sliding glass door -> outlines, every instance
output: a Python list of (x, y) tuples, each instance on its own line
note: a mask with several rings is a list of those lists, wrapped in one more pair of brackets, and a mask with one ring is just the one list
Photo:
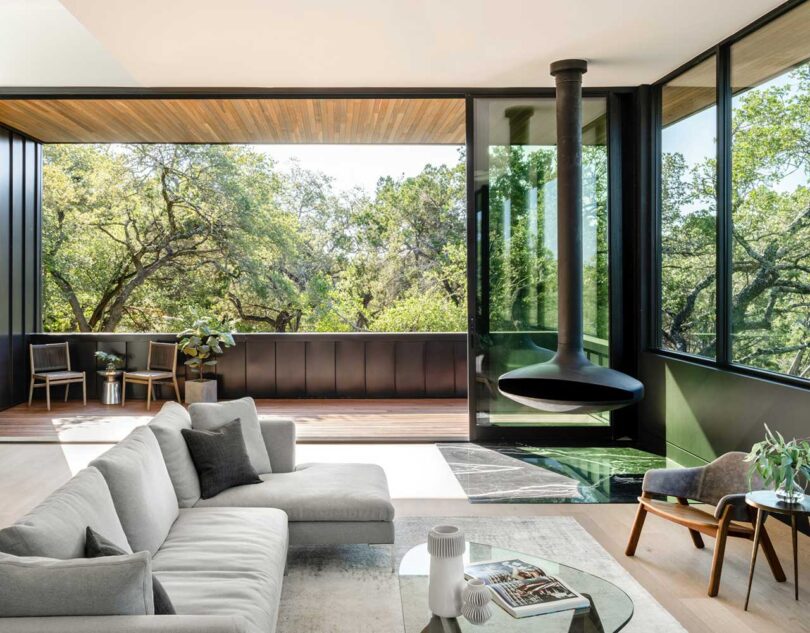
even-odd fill
[[(474, 379), (471, 402), (476, 426), (603, 426), (609, 424), (608, 416), (547, 414), (518, 404), (500, 395), (497, 386), (498, 376), (509, 370), (550, 359), (556, 350), (557, 320), (557, 263), (556, 140), (555, 101), (550, 98), (476, 98), (473, 106), (474, 250), (475, 287), (471, 338)], [(608, 206), (607, 111), (605, 98), (585, 98), (583, 121), (583, 249), (585, 349), (593, 362), (607, 365), (609, 361)]]

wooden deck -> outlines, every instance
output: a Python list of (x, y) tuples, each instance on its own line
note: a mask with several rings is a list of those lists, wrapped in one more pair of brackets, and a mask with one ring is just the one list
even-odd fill
[[(467, 402), (463, 399), (423, 399), (325, 400), (269, 399), (256, 401), (260, 416), (290, 417), (296, 420), (299, 442), (425, 442), (466, 440), (468, 436)], [(0, 412), (0, 442), (75, 443), (113, 443), (119, 441), (137, 426), (147, 423), (163, 405), (162, 401), (153, 404), (151, 411), (146, 411), (145, 401), (130, 401), (124, 406), (106, 406), (90, 400), (85, 408), (80, 402), (56, 402), (49, 413), (42, 402), (35, 402), (30, 409), (24, 404)]]

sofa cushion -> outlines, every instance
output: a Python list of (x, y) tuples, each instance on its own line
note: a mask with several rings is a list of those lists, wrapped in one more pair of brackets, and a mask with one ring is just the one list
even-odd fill
[(80, 558), (65, 560), (36, 557), (18, 557), (0, 554), (0, 617), (123, 615), (153, 615), (152, 578), (149, 553), (139, 553), (94, 559)]
[(241, 422), (244, 441), (250, 461), (257, 473), (262, 474), (273, 472), (260, 427), (254, 400), (250, 396), (236, 400), (218, 403), (194, 403), (189, 406), (189, 412), (192, 423), (192, 428), (213, 431), (238, 417)]
[(131, 548), (136, 551), (148, 550), (153, 556), (165, 539), (178, 514), (178, 503), (157, 439), (149, 427), (138, 427), (117, 445), (90, 463), (104, 475), (110, 490), (114, 504)]
[(227, 489), (235, 486), (262, 483), (249, 460), (245, 447), (240, 420), (238, 418), (212, 431), (197, 429), (183, 429), (181, 432), (187, 444), (200, 480), (201, 498), (209, 498)]
[(127, 554), (132, 552), (115, 509), (108, 485), (100, 472), (92, 467), (81, 471), (15, 524), (0, 531), (0, 551), (19, 556), (36, 556), (59, 559), (84, 557), (85, 531), (87, 525), (105, 535)]
[(386, 476), (382, 468), (371, 464), (343, 464), (322, 463), (301, 465), (292, 473), (277, 473), (262, 475), (263, 484), (233, 487), (209, 499), (201, 499), (195, 507), (223, 506), (228, 507), (260, 507), (279, 508), (287, 514), (289, 522), (306, 521), (392, 521), (394, 516), (394, 509), (390, 499)]
[[(126, 552), (88, 526), (86, 530), (85, 558), (97, 558), (111, 556), (119, 556), (126, 555)], [(157, 578), (153, 576), (152, 584), (154, 603), (154, 613), (157, 615), (174, 615), (175, 611), (165, 590)]]
[(179, 508), (191, 507), (200, 499), (200, 488), (198, 476), (186, 443), (181, 434), (181, 429), (191, 429), (191, 419), (185, 407), (176, 402), (170, 401), (165, 403), (158, 414), (148, 424), (157, 439), (177, 497)]
[(153, 559), (154, 572), (173, 571), (193, 572), (200, 571), (244, 571), (259, 570), (282, 575), (286, 559), (288, 536), (286, 515), (280, 510), (268, 508), (194, 508), (181, 510), (178, 518), (164, 543)]
[(216, 616), (239, 615), (246, 619), (248, 633), (275, 633), (283, 578), (265, 572), (254, 571), (204, 571), (192, 573), (180, 572), (161, 572), (157, 574), (170, 596), (179, 615), (203, 615)]

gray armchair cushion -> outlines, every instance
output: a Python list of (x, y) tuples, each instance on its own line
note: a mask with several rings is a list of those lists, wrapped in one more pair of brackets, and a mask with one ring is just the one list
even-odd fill
[(296, 461), (296, 426), (292, 419), (275, 418), (260, 420), (260, 426), (265, 446), (269, 456), (273, 473), (284, 473), (291, 472), (295, 469)]
[(251, 463), (258, 474), (271, 473), (272, 468), (260, 427), (254, 400), (250, 396), (236, 400), (217, 403), (194, 403), (189, 406), (192, 428), (201, 430), (214, 431), (223, 425), (230, 422), (236, 418), (240, 419), (245, 446)]
[(198, 476), (186, 443), (181, 434), (182, 429), (191, 429), (191, 418), (184, 406), (169, 400), (149, 424), (158, 442), (177, 497), (179, 507), (183, 508), (192, 507), (199, 499), (201, 495)]
[(114, 504), (131, 548), (136, 551), (146, 550), (154, 555), (165, 539), (179, 512), (178, 501), (157, 440), (151, 429), (147, 427), (139, 427), (118, 444), (91, 463), (104, 475), (110, 490)]
[[(644, 492), (685, 498), (715, 506), (715, 517), (720, 519), (726, 507), (731, 506), (731, 517), (735, 520), (748, 520), (749, 515), (744, 496), (749, 490), (749, 477), (750, 463), (743, 461), (747, 453), (731, 452), (723, 455), (703, 467), (680, 469), (659, 469), (648, 471), (645, 475), (642, 488)], [(762, 489), (764, 485), (762, 479), (755, 475), (751, 480), (750, 489)]]
[(21, 558), (0, 554), (0, 617), (124, 615), (149, 615), (154, 614), (150, 557), (147, 551), (133, 554), (90, 559), (82, 558), (63, 560), (35, 557)]
[(84, 557), (85, 531), (87, 526), (105, 535), (127, 554), (132, 552), (115, 507), (106, 481), (98, 470), (91, 467), (81, 471), (17, 523), (0, 531), (0, 551), (19, 556), (35, 556), (59, 559)]
[(134, 616), (105, 616), (83, 617), (79, 616), (6, 618), (2, 621), (3, 633), (181, 633), (253, 633), (246, 619), (241, 616), (181, 615), (158, 618), (144, 615)]

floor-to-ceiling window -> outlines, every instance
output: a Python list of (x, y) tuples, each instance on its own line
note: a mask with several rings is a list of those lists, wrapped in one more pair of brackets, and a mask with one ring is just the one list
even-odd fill
[(660, 282), (657, 321), (660, 325), (657, 344), (663, 350), (714, 358), (720, 365), (748, 370), (762, 370), (794, 380), (810, 378), (810, 37), (810, 3), (804, 3), (737, 40), (718, 46), (715, 54), (661, 86), (660, 227)]
[[(555, 103), (553, 99), (524, 99), (484, 98), (475, 100), (474, 175), (475, 182), (476, 266), (475, 327), (473, 333), (476, 420), (483, 425), (604, 424), (608, 418), (593, 416), (554, 416), (524, 407), (500, 395), (497, 388), (498, 377), (507, 370), (550, 359), (556, 348), (557, 312), (557, 259), (556, 142)], [(583, 122), (583, 308), (586, 351), (594, 362), (608, 364), (609, 310), (607, 227), (608, 179), (606, 99), (585, 98)]]

